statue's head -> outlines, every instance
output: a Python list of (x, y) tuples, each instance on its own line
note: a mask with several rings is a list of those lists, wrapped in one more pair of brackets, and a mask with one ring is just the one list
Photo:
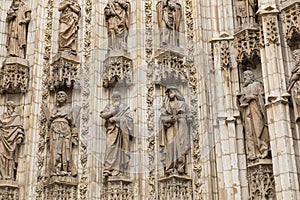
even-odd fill
[(245, 86), (249, 85), (250, 83), (254, 82), (255, 78), (255, 77), (252, 71), (248, 70), (247, 70), (243, 72), (243, 77)]
[(68, 99), (67, 93), (64, 91), (60, 91), (58, 92), (57, 93), (56, 97), (57, 103), (66, 103)]
[(12, 113), (14, 111), (15, 107), (15, 105), (13, 101), (7, 101), (6, 103), (7, 111), (8, 113)]
[(172, 86), (168, 86), (170, 87), (167, 87), (166, 92), (165, 92), (167, 96), (171, 99), (177, 98), (179, 100), (183, 101), (185, 100), (182, 94), (177, 87)]

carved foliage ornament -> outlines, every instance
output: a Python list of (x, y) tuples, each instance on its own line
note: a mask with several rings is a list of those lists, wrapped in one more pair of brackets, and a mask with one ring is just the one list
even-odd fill
[(248, 167), (248, 179), (250, 194), (250, 198), (248, 198), (252, 200), (261, 199), (275, 199), (275, 182), (272, 167), (272, 163), (268, 164), (270, 165), (258, 165), (250, 167)]
[(266, 29), (266, 44), (267, 46), (271, 44), (275, 44), (279, 45), (279, 38), (278, 27), (278, 23), (277, 16), (269, 15), (263, 19), (263, 23), (265, 23)]
[(295, 3), (289, 6), (282, 9), (282, 18), (284, 31), (284, 35), (286, 39), (288, 44), (291, 45), (298, 40), (299, 40), (300, 36), (300, 4), (299, 2), (295, 2)]

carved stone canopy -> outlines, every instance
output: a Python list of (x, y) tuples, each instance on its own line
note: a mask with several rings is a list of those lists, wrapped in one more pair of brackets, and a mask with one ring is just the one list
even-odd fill
[(294, 3), (286, 5), (286, 6), (282, 8), (282, 18), (284, 33), (285, 38), (289, 46), (299, 45), (300, 43), (300, 18), (299, 14), (300, 10), (300, 2), (294, 2)]
[(259, 29), (255, 28), (251, 29), (245, 29), (236, 33), (234, 41), (235, 49), (236, 60), (239, 66), (243, 68), (250, 68), (246, 66), (252, 66), (250, 67), (256, 66), (259, 62), (260, 64), (260, 46), (259, 33)]
[(51, 177), (51, 178), (47, 180), (44, 184), (45, 184), (44, 191), (44, 199), (77, 199), (77, 189), (78, 181), (76, 178), (68, 177)]
[(109, 179), (105, 180), (104, 182), (104, 186), (101, 199), (103, 200), (112, 199), (124, 199), (128, 200), (133, 199), (133, 184), (131, 180), (127, 177), (123, 177), (117, 176), (118, 177), (110, 176)]
[(117, 83), (120, 87), (120, 85), (130, 85), (132, 82), (133, 64), (131, 59), (125, 56), (114, 56), (112, 57), (108, 57), (104, 62), (104, 71), (102, 75), (102, 84), (104, 88), (109, 88), (114, 87)]
[(53, 62), (51, 65), (51, 69), (48, 83), (50, 90), (55, 90), (55, 88), (65, 87), (70, 88), (71, 88), (76, 84), (78, 84), (78, 73), (80, 61), (78, 56), (71, 54), (67, 52), (60, 52), (53, 58)]
[(3, 63), (0, 73), (0, 83), (1, 81), (0, 89), (0, 93), (5, 93), (3, 92), (10, 93), (14, 93), (23, 92), (23, 93), (27, 91), (29, 78), (29, 63), (27, 60), (17, 57), (8, 57)]

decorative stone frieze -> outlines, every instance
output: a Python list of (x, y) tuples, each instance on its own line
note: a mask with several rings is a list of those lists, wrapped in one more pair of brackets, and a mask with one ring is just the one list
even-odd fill
[(101, 199), (103, 200), (116, 199), (120, 199), (129, 200), (133, 199), (133, 185), (131, 180), (127, 177), (122, 177), (118, 176), (116, 177), (110, 176), (109, 179), (105, 180), (104, 183), (104, 190), (102, 191), (102, 195)]
[(300, 40), (300, 2), (295, 2), (291, 4), (286, 6), (281, 9), (282, 14), (282, 18), (284, 33), (285, 38), (288, 44), (288, 45), (293, 46), (294, 43)]
[(260, 50), (259, 29), (255, 28), (248, 28), (250, 29), (245, 29), (236, 33), (235, 36), (234, 42), (236, 58), (238, 65), (247, 66), (247, 65), (251, 66), (255, 66), (259, 61), (260, 63)]
[(6, 92), (7, 93), (13, 93), (22, 92), (22, 93), (26, 92), (28, 88), (29, 74), (29, 65), (28, 61), (22, 58), (16, 57), (8, 57), (4, 62), (0, 72), (0, 81), (1, 83), (0, 88), (0, 92), (2, 93)]
[(78, 82), (79, 64), (80, 64), (79, 57), (74, 55), (67, 52), (60, 52), (53, 58), (53, 62), (51, 65), (50, 75), (49, 82), (48, 82), (50, 90), (54, 90), (58, 88), (63, 87), (71, 88), (76, 84), (78, 84), (79, 80)]
[(18, 185), (15, 181), (7, 180), (0, 180), (0, 199), (3, 200), (19, 200), (19, 190)]
[(272, 161), (268, 159), (263, 159), (265, 160), (258, 160), (258, 161), (254, 163), (248, 164), (248, 178), (250, 197), (249, 199), (253, 200), (260, 199), (268, 199), (272, 200), (272, 199), (276, 200), (275, 189), (275, 184), (273, 172)]
[(172, 176), (162, 178), (158, 180), (159, 194), (160, 199), (186, 199), (188, 200), (193, 199), (192, 179), (185, 176), (171, 175)]
[(108, 57), (104, 62), (104, 71), (102, 77), (102, 83), (104, 88), (108, 88), (113, 87), (117, 84), (120, 85), (130, 85), (132, 82), (133, 64), (131, 59), (127, 57), (123, 56), (114, 56), (112, 57)]

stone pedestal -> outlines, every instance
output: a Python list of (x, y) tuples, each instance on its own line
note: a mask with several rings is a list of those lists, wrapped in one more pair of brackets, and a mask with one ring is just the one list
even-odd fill
[(121, 53), (119, 54), (115, 52), (108, 55), (110, 56), (106, 58), (104, 62), (104, 71), (102, 77), (102, 84), (104, 88), (109, 88), (113, 87), (117, 84), (119, 85), (117, 86), (125, 85), (123, 86), (130, 85), (132, 82), (133, 64), (131, 59), (123, 54)]
[(19, 200), (19, 190), (17, 182), (8, 180), (0, 180), (0, 200)]
[(158, 193), (159, 199), (164, 200), (171, 200), (175, 199), (178, 200), (182, 200), (193, 199), (192, 179), (188, 177), (184, 176), (170, 175), (172, 176), (165, 177), (158, 180), (158, 185), (159, 189)]
[(104, 181), (103, 185), (105, 187), (103, 188), (101, 200), (112, 200), (116, 199), (129, 200), (133, 199), (133, 187), (132, 182), (129, 177), (115, 176), (110, 176)]
[(28, 87), (29, 75), (29, 62), (26, 60), (21, 58), (15, 57), (11, 57), (6, 59), (3, 63), (0, 74), (0, 83), (1, 81), (0, 89), (0, 93), (5, 93), (3, 92), (11, 93), (26, 92)]
[(269, 159), (262, 159), (264, 160), (259, 160), (255, 162), (248, 163), (248, 168), (247, 166), (248, 172), (248, 179), (250, 194), (250, 199), (256, 200), (257, 199), (267, 199), (271, 200), (272, 199), (276, 200), (275, 189), (275, 182), (273, 172), (272, 161)]
[(44, 182), (44, 199), (62, 200), (69, 199), (76, 200), (78, 199), (77, 188), (78, 182), (77, 178), (69, 177), (58, 177), (54, 176)]
[(59, 88), (63, 87), (72, 88), (75, 84), (79, 84), (78, 78), (79, 68), (80, 61), (78, 56), (76, 55), (71, 54), (68, 52), (59, 52), (53, 59), (53, 61), (51, 65), (51, 69), (49, 78), (49, 82), (48, 82), (50, 90), (55, 90), (55, 88)]

